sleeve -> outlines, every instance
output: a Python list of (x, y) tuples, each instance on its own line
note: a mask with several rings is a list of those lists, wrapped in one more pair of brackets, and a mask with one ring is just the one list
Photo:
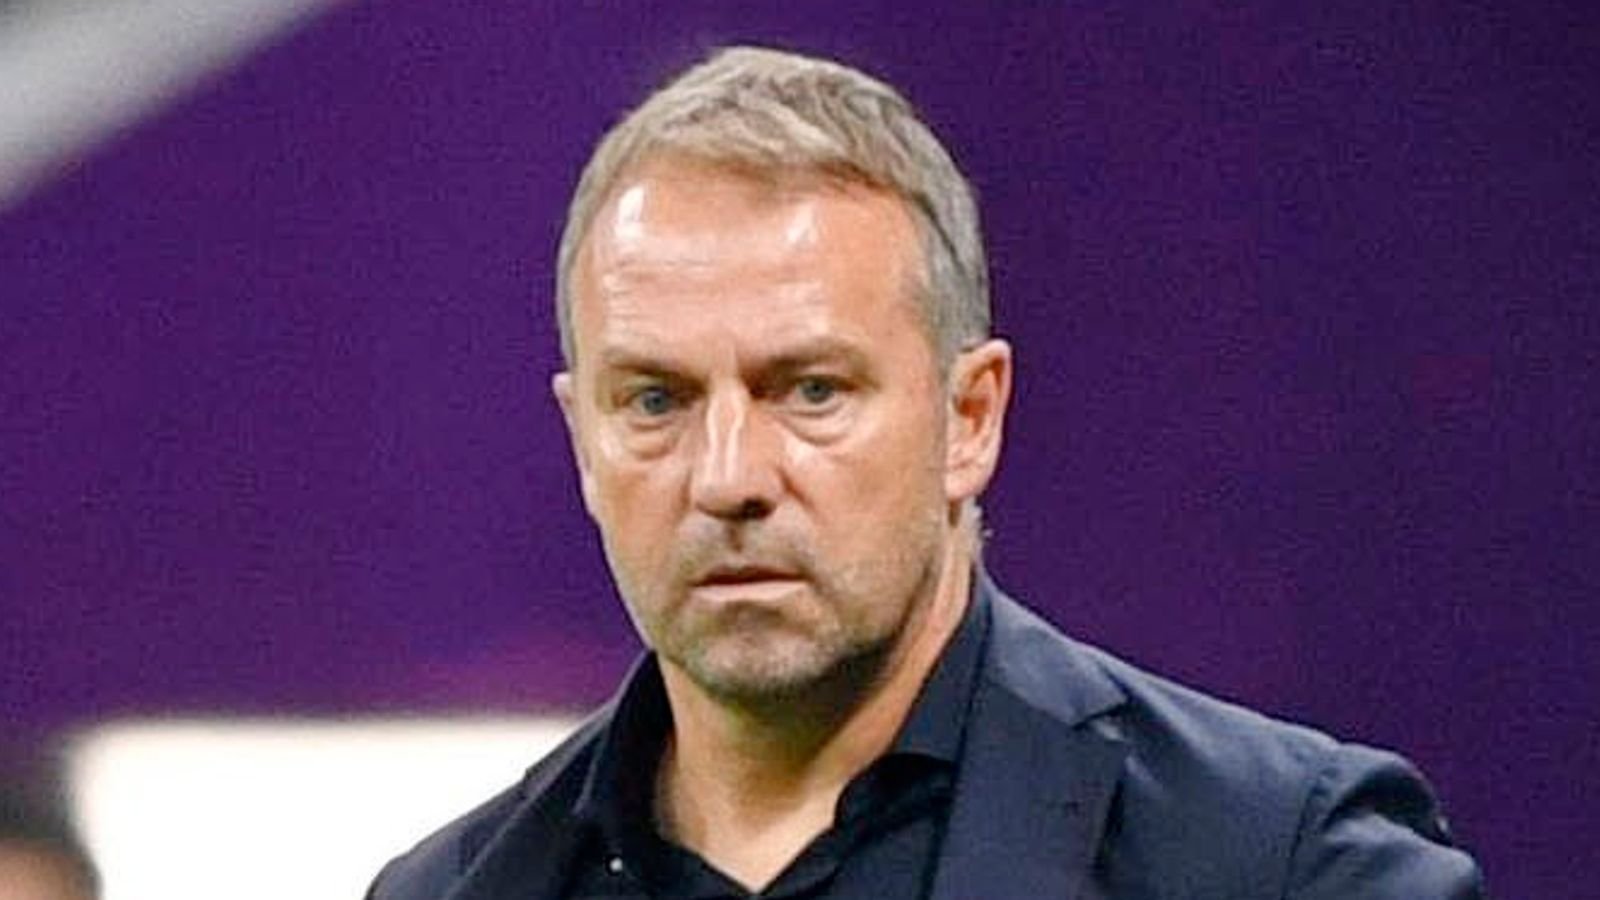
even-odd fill
[(392, 860), (379, 871), (368, 888), (363, 900), (434, 900), (447, 896), (456, 882), (458, 874), (455, 867), (440, 865), (438, 860), (414, 852)]
[(380, 900), (384, 896), (380, 892), (380, 886), (392, 866), (392, 862), (379, 871), (369, 886), (368, 890), (364, 896), (364, 900)]
[(1290, 863), (1287, 896), (1290, 900), (1485, 900), (1481, 871), (1470, 856), (1454, 845), (1430, 787), (1410, 764), (1396, 755), (1356, 745), (1340, 745), (1332, 750), (1308, 793)]

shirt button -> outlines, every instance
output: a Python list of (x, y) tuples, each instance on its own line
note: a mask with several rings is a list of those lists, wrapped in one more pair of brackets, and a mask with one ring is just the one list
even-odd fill
[(606, 867), (608, 872), (613, 875), (622, 875), (625, 870), (624, 862), (620, 856), (611, 856), (607, 862)]

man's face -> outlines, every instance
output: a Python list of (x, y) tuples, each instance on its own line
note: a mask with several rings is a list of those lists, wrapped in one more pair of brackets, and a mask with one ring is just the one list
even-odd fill
[(656, 161), (636, 169), (598, 215), (574, 269), (573, 370), (555, 381), (580, 467), (586, 504), (597, 523), (619, 588), (645, 641), (710, 694), (751, 699), (779, 696), (816, 683), (852, 661), (879, 657), (903, 640), (934, 590), (956, 506), (972, 491), (947, 477), (945, 390), (912, 292), (920, 262), (916, 229), (901, 202), (885, 192), (808, 180), (773, 184), (682, 161)]

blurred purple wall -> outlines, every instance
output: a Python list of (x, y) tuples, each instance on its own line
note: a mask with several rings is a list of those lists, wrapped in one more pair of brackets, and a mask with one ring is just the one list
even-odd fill
[(1384, 4), (1368, 11), (1189, 3), (1150, 13), (1109, 2), (972, 4), (586, 5), (388, 1), (342, 7), (104, 149), (0, 218), (0, 699), (7, 742), (22, 748), (94, 717), (217, 710), (310, 713), (580, 706), (604, 696), (637, 647), (580, 508), (547, 378), (557, 365), (549, 302), (553, 248), (574, 174), (603, 128), (668, 73), (723, 42), (760, 40), (842, 56), (902, 86), (942, 131), (982, 193), (995, 273), (999, 328), (1019, 346), (1021, 383), (1006, 462), (988, 503), (991, 566), (1009, 587), (1076, 634), (1210, 690), (1410, 754), (1430, 772), (1501, 897), (1576, 897), (1596, 863), (1600, 602), (1600, 11), (1591, 4)]

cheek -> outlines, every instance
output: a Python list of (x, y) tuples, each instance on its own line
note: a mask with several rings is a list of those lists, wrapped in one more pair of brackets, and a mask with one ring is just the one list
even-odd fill
[[(942, 441), (933, 436), (942, 435), (932, 413), (919, 415), (877, 416), (869, 427), (858, 430), (850, 439), (820, 446), (802, 441), (791, 441), (787, 461), (798, 494), (808, 495), (820, 514), (867, 528), (894, 527), (882, 519), (905, 515), (942, 501)], [(867, 534), (860, 537), (872, 540), (877, 535)]]
[(645, 547), (655, 542), (665, 543), (671, 536), (676, 518), (680, 515), (685, 495), (683, 466), (673, 458), (643, 459), (615, 446), (607, 448), (602, 441), (594, 458), (592, 476), (603, 530), (610, 540), (631, 548)]

